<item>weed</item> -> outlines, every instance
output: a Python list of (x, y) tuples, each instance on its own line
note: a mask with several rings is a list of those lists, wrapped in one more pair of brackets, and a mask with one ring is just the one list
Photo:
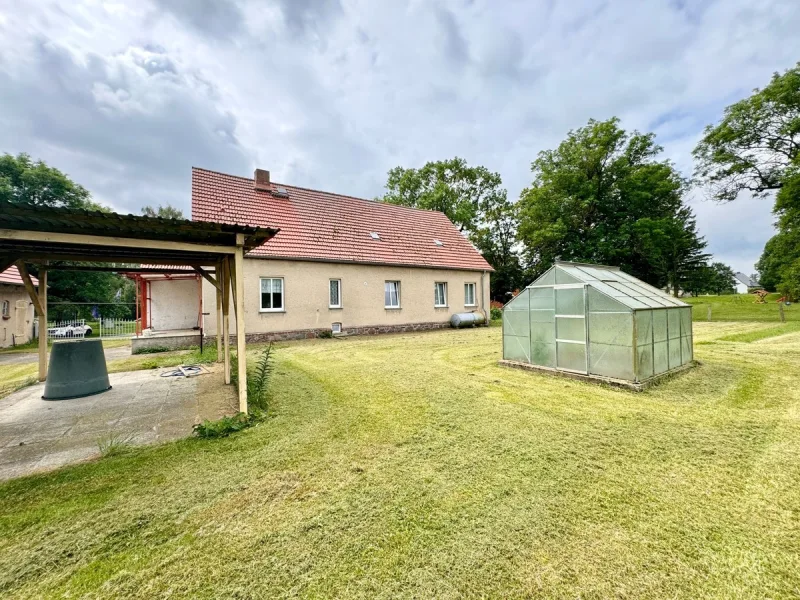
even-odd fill
[(118, 433), (111, 432), (98, 439), (97, 444), (102, 457), (107, 458), (122, 455), (130, 450), (132, 435), (124, 436)]
[(193, 429), (196, 436), (203, 439), (215, 439), (227, 437), (232, 434), (252, 426), (260, 419), (259, 414), (255, 413), (249, 415), (244, 413), (237, 413), (236, 415), (224, 417), (214, 421), (206, 420), (199, 424), (196, 424)]
[(502, 320), (503, 315), (501, 309), (496, 307), (492, 307), (490, 310), (490, 314), (491, 320)]
[(331, 339), (333, 336), (333, 332), (330, 330), (320, 330), (317, 335), (319, 338), (326, 339)]
[[(256, 364), (255, 372), (252, 375), (248, 373), (247, 384), (247, 389), (248, 405), (257, 411), (264, 412), (267, 410), (267, 399), (266, 395), (268, 383), (271, 375), (274, 369), (274, 347), (271, 341), (261, 353)], [(238, 378), (238, 356), (234, 353), (231, 357), (231, 379), (233, 384), (238, 388), (239, 383)]]
[(137, 349), (134, 354), (153, 354), (167, 352), (171, 351), (171, 349), (165, 346), (151, 346), (153, 347), (148, 347)]

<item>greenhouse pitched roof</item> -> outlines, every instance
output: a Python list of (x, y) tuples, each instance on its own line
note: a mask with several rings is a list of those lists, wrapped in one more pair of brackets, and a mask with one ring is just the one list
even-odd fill
[[(597, 290), (613, 298), (626, 306), (635, 310), (674, 307), (688, 307), (689, 305), (650, 285), (633, 276), (622, 271), (617, 267), (601, 265), (557, 261), (552, 269), (559, 271), (572, 279), (572, 283), (582, 283), (590, 285)], [(558, 283), (569, 283), (564, 277), (559, 278), (557, 273), (555, 280)]]

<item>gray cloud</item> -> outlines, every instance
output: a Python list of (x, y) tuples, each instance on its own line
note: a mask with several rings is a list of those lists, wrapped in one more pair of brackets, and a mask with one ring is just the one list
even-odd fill
[(156, 10), (166, 12), (171, 14), (180, 21), (198, 32), (215, 38), (228, 39), (241, 33), (244, 22), (244, 17), (238, 5), (231, 0), (155, 0)]

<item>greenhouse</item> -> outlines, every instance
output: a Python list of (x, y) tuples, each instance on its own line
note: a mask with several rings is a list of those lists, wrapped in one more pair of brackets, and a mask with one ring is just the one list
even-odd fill
[(528, 366), (638, 384), (693, 363), (691, 306), (614, 267), (566, 262), (557, 263), (509, 302), (503, 309), (503, 360), (513, 366)]

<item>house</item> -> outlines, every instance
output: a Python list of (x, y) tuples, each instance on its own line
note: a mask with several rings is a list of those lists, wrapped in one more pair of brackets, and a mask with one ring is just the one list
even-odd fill
[[(34, 308), (24, 287), (23, 281), (16, 266), (10, 266), (0, 274), (0, 348), (28, 343), (34, 337)], [(35, 277), (31, 277), (33, 285), (38, 287), (38, 281)]]
[[(192, 172), (192, 219), (278, 228), (275, 237), (246, 255), (243, 276), (247, 302), (244, 313), (247, 340), (293, 339), (316, 336), (323, 332), (346, 333), (379, 333), (444, 328), (453, 313), (478, 311), (487, 316), (491, 266), (444, 213), (385, 204), (380, 202), (271, 182), (269, 171), (257, 169), (252, 179), (195, 168)], [(215, 288), (204, 280), (202, 305), (208, 307), (215, 306)], [(216, 334), (216, 318), (206, 317), (204, 327), (207, 334)], [(151, 288), (154, 300), (158, 291)]]
[(737, 294), (746, 294), (754, 290), (761, 289), (760, 284), (743, 273), (739, 272), (735, 272), (735, 288)]

